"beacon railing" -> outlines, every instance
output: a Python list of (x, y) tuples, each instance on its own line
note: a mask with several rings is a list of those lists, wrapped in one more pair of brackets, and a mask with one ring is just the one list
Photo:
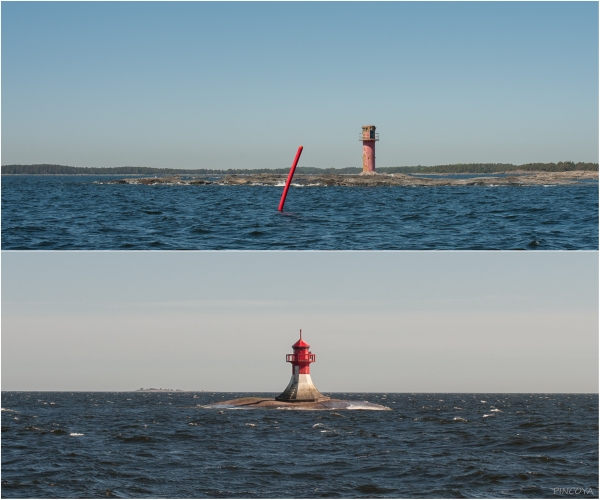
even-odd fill
[(316, 358), (316, 354), (287, 354), (286, 357), (286, 362), (315, 362)]
[(375, 133), (375, 137), (374, 138), (370, 137), (370, 134), (364, 135), (361, 133), (360, 132), (359, 140), (362, 141), (379, 141), (379, 133)]

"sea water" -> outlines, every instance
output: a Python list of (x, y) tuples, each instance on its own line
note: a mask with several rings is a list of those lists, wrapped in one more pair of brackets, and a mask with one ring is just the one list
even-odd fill
[[(77, 498), (91, 497), (302, 498), (442, 498), (457, 497), (562, 498), (570, 497), (598, 498), (598, 394), (327, 394), (342, 399), (365, 401), (390, 407), (392, 411), (288, 411), (260, 409), (206, 409), (206, 404), (246, 396), (250, 394), (194, 392), (158, 393), (128, 392), (2, 392), (2, 497)], [(275, 394), (252, 394), (269, 397)]]
[(289, 249), (357, 250), (448, 249), (598, 249), (598, 181), (589, 181), (572, 185), (500, 186), (378, 187), (291, 187), (283, 213), (276, 211), (283, 187), (265, 186), (183, 185), (122, 185), (109, 182), (122, 177), (98, 176), (2, 176), (2, 249), (232, 249), (280, 250)]

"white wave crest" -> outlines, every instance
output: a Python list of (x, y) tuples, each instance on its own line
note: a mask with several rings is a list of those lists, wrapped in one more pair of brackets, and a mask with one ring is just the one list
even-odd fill
[(382, 406), (361, 405), (359, 404), (351, 404), (345, 409), (350, 410), (377, 410), (375, 411), (384, 410), (389, 410), (390, 408)]

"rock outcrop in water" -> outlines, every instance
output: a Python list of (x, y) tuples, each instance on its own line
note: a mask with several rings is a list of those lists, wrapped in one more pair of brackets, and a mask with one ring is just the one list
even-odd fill
[(125, 179), (121, 179), (109, 182), (112, 184), (139, 184), (144, 185), (167, 184), (201, 185), (211, 184), (214, 182), (202, 179), (183, 179), (179, 176), (171, 176), (169, 177), (138, 178)]
[(248, 397), (219, 402), (203, 406), (204, 408), (215, 409), (267, 409), (290, 410), (392, 410), (388, 407), (363, 401), (351, 401), (335, 399), (329, 399), (325, 401), (313, 402), (303, 402), (293, 403), (280, 401), (273, 398)]
[[(498, 186), (509, 185), (516, 186), (539, 185), (564, 185), (577, 183), (582, 181), (598, 179), (598, 172), (590, 171), (570, 171), (566, 172), (513, 172), (503, 177), (497, 177), (475, 176), (467, 178), (431, 177), (419, 177), (415, 175), (397, 174), (355, 175), (325, 174), (314, 175), (298, 174), (294, 176), (293, 185), (322, 187), (333, 186), (357, 187), (396, 186)], [(116, 184), (168, 185), (207, 185), (211, 184), (222, 185), (279, 186), (283, 186), (288, 176), (280, 174), (250, 174), (248, 175), (228, 175), (216, 180), (212, 180), (193, 178), (187, 179), (179, 176), (144, 178), (127, 178), (109, 182)]]

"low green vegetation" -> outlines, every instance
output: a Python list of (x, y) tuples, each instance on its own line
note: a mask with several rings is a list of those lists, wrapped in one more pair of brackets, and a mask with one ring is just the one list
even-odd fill
[[(228, 174), (246, 174), (275, 173), (288, 174), (289, 168), (275, 169), (188, 169), (133, 167), (128, 166), (100, 168), (88, 167), (77, 167), (47, 164), (37, 164), (35, 165), (3, 165), (0, 172), (4, 175), (120, 175), (170, 175), (185, 174), (189, 175)], [(409, 166), (387, 167), (378, 168), (377, 172), (384, 173), (424, 174), (467, 173), (483, 174), (516, 171), (537, 171), (556, 172), (580, 170), (591, 171), (598, 171), (599, 167), (598, 163), (571, 162), (567, 161), (555, 163), (532, 163), (519, 165), (496, 163), (481, 163), (426, 166)], [(361, 172), (361, 168), (351, 167), (338, 169), (332, 168), (298, 167), (297, 172), (303, 174), (357, 174)]]

